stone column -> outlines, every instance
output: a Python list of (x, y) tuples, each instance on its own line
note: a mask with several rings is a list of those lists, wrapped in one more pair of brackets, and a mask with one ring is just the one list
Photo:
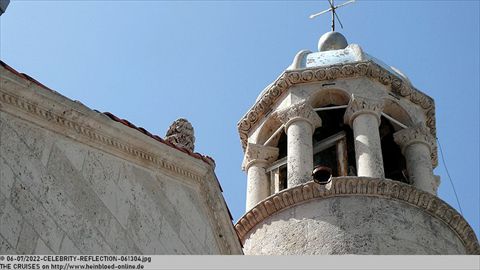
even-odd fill
[(359, 97), (352, 97), (352, 98), (348, 106), (343, 120), (352, 127), (354, 135), (355, 152), (357, 171), (357, 176), (362, 176), (380, 178), (384, 178), (384, 172), (383, 161), (379, 129), (381, 113), (384, 105), (383, 101)]
[(246, 211), (247, 211), (254, 207), (256, 204), (270, 195), (270, 182), (265, 170), (269, 164), (277, 159), (278, 155), (278, 148), (249, 143), (248, 142), (242, 166), (242, 169), (247, 172), (247, 186)]
[(287, 188), (289, 188), (310, 181), (313, 168), (313, 133), (315, 129), (321, 125), (321, 119), (309, 104), (302, 102), (304, 103), (295, 104), (283, 110), (276, 112), (276, 117), (284, 124), (287, 136)]
[(434, 139), (427, 127), (420, 126), (403, 129), (394, 134), (394, 141), (400, 146), (405, 157), (410, 182), (417, 188), (430, 193), (436, 195), (439, 182), (433, 174), (433, 169), (431, 157), (432, 150), (434, 149)]

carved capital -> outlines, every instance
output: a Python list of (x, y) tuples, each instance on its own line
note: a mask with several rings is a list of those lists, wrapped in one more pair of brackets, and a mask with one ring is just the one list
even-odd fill
[(285, 125), (285, 130), (288, 130), (288, 126), (292, 123), (300, 120), (307, 121), (311, 126), (313, 131), (318, 127), (322, 125), (321, 119), (309, 104), (305, 102), (294, 104), (289, 107), (276, 112), (275, 117), (281, 122)]
[(277, 147), (266, 146), (252, 143), (248, 143), (247, 146), (244, 158), (242, 165), (242, 170), (247, 171), (249, 167), (255, 163), (260, 163), (266, 166), (270, 163), (274, 161), (278, 158), (279, 150)]
[(394, 139), (397, 144), (401, 147), (403, 153), (406, 148), (410, 145), (417, 143), (421, 143), (427, 145), (431, 153), (435, 148), (435, 140), (431, 134), (428, 128), (424, 126), (415, 126), (417, 127), (412, 127), (404, 129), (394, 133)]
[(374, 115), (377, 119), (380, 125), (380, 119), (384, 106), (383, 100), (373, 99), (362, 97), (352, 95), (352, 97), (349, 103), (344, 116), (344, 122), (352, 126), (354, 120), (358, 115), (363, 114), (370, 114)]
[(177, 146), (187, 149), (193, 152), (194, 150), (194, 146), (195, 140), (193, 127), (189, 121), (183, 118), (179, 118), (172, 123), (167, 132), (165, 140), (172, 143)]

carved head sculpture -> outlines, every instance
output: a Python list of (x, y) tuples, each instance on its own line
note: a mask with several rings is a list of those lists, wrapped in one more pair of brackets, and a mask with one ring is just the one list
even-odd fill
[(175, 145), (189, 150), (193, 152), (194, 150), (194, 146), (195, 140), (193, 127), (189, 121), (183, 118), (179, 118), (172, 123), (167, 132), (165, 140)]

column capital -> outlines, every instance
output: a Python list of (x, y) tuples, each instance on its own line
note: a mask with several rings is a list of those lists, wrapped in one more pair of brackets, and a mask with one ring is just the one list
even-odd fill
[(249, 167), (255, 163), (259, 163), (264, 164), (263, 167), (270, 163), (274, 161), (278, 158), (279, 150), (277, 147), (266, 146), (252, 143), (248, 143), (246, 149), (242, 166), (242, 170), (247, 171)]
[(416, 126), (403, 129), (395, 133), (394, 134), (394, 140), (401, 148), (403, 154), (404, 151), (409, 145), (417, 143), (421, 143), (426, 145), (429, 149), (431, 153), (435, 148), (435, 140), (431, 134), (428, 128), (424, 126)]
[(275, 117), (281, 122), (285, 125), (285, 130), (288, 130), (288, 126), (294, 122), (300, 120), (306, 121), (310, 124), (312, 128), (312, 132), (318, 127), (322, 126), (322, 121), (321, 119), (310, 105), (306, 102), (302, 102), (294, 104), (287, 108), (275, 112)]
[(367, 98), (366, 97), (354, 96), (353, 95), (349, 103), (344, 116), (344, 122), (352, 126), (354, 120), (358, 115), (363, 114), (371, 114), (377, 118), (379, 126), (381, 121), (381, 112), (383, 111), (384, 105), (383, 100)]

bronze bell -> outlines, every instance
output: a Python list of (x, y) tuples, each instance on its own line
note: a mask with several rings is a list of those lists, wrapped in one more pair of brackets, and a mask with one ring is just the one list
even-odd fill
[(317, 183), (324, 185), (328, 184), (332, 179), (332, 170), (328, 167), (320, 165), (314, 168), (312, 174), (313, 180)]

